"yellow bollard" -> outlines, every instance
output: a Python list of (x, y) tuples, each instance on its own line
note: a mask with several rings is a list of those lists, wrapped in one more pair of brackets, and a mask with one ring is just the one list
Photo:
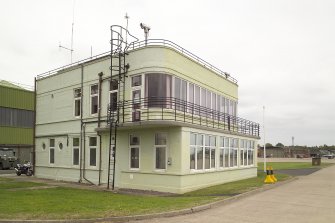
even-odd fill
[(267, 175), (264, 181), (264, 183), (274, 183), (274, 181), (270, 175), (270, 170), (268, 166), (266, 169), (266, 171)]
[(277, 182), (278, 181), (276, 177), (275, 178), (272, 166), (269, 167), (270, 171), (270, 177), (274, 180), (272, 181)]

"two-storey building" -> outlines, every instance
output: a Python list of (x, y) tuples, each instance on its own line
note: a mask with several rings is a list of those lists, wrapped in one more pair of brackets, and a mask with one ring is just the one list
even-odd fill
[[(124, 42), (121, 35), (115, 35), (110, 52), (51, 71), (38, 76), (36, 82), (37, 91), (36, 154), (35, 173), (37, 177), (69, 181), (89, 182), (95, 184), (105, 184), (110, 187), (160, 191), (165, 192), (182, 193), (204, 187), (257, 176), (256, 153), (256, 142), (259, 138), (259, 124), (237, 117), (238, 97), (238, 82), (228, 74), (220, 70), (174, 43), (164, 40), (135, 41), (131, 43)], [(113, 26), (112, 33), (121, 34), (122, 27)]]

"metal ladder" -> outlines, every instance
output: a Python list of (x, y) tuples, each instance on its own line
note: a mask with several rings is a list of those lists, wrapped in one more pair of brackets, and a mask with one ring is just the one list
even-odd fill
[(117, 140), (117, 131), (120, 123), (123, 123), (125, 118), (124, 104), (125, 100), (125, 87), (128, 69), (129, 69), (129, 64), (126, 64), (126, 57), (129, 44), (124, 40), (127, 39), (127, 35), (132, 37), (136, 40), (134, 42), (139, 40), (137, 38), (129, 34), (127, 30), (121, 26), (117, 25), (113, 25), (111, 28), (111, 38), (110, 42), (111, 46), (110, 65), (111, 82), (116, 81), (118, 86), (117, 97), (117, 103), (115, 104), (110, 103), (110, 106), (108, 106), (107, 116), (107, 125), (108, 123), (110, 128), (109, 145), (108, 176), (107, 189), (111, 189), (114, 190), (115, 182), (115, 171)]

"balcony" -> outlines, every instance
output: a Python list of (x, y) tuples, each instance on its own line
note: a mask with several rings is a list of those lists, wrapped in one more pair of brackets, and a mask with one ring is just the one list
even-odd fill
[(175, 98), (163, 98), (152, 97), (148, 98), (143, 98), (134, 100), (122, 101), (115, 106), (109, 104), (108, 109), (108, 115), (107, 124), (110, 125), (111, 121), (116, 124), (117, 120), (117, 114), (118, 110), (117, 105), (119, 108), (119, 113), (118, 126), (123, 126), (138, 123), (151, 123), (149, 122), (169, 123), (182, 125), (191, 125), (195, 127), (199, 126), (226, 131), (228, 133), (232, 133), (259, 138), (259, 124), (254, 122), (231, 115), (189, 102)]

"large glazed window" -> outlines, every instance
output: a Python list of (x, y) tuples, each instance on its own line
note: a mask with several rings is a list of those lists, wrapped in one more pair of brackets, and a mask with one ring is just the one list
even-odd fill
[(146, 88), (145, 90), (145, 94), (148, 99), (148, 107), (168, 107), (169, 104), (167, 99), (165, 98), (170, 98), (171, 96), (171, 75), (164, 74), (158, 73), (149, 73), (151, 74), (146, 74), (145, 79)]
[(18, 109), (10, 108), (0, 107), (0, 126), (4, 126), (21, 127), (25, 127), (32, 128), (34, 125), (34, 113), (33, 111)]

